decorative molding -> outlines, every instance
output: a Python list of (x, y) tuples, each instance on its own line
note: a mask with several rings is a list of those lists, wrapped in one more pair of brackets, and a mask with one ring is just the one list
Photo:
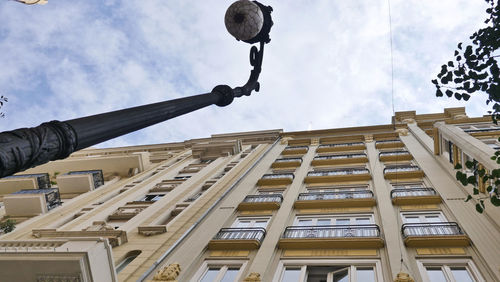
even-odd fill
[(246, 257), (249, 255), (250, 251), (246, 250), (212, 250), (214, 251), (210, 251), (210, 257)]
[(465, 255), (467, 251), (463, 248), (417, 248), (416, 251), (418, 255)]
[(260, 274), (255, 272), (250, 273), (243, 281), (246, 282), (260, 282), (262, 281), (261, 278)]
[(370, 143), (374, 141), (373, 135), (364, 135), (364, 139), (365, 143)]
[(285, 250), (283, 254), (284, 257), (321, 257), (342, 256), (377, 256), (377, 249), (300, 249), (298, 250)]
[(180, 265), (181, 264), (175, 263), (167, 265), (164, 266), (159, 270), (158, 271), (153, 278), (153, 282), (154, 281), (177, 282), (177, 278), (179, 275), (181, 270)]
[(138, 229), (138, 233), (145, 236), (152, 236), (162, 234), (167, 232), (167, 228), (166, 225), (155, 225), (151, 226), (139, 226)]
[(399, 272), (394, 280), (394, 282), (414, 282), (414, 278), (413, 280), (408, 273), (400, 272)]

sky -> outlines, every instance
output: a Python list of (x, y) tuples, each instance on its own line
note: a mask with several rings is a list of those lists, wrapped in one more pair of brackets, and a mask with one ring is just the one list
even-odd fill
[[(221, 108), (214, 105), (100, 144), (95, 147), (108, 147), (176, 142), (223, 133), (272, 129), (291, 131), (372, 125), (390, 123), (394, 111), (416, 110), (418, 114), (442, 112), (444, 107), (466, 106), (468, 116), (482, 116), (488, 111), (484, 95), (475, 95), (466, 103), (447, 98), (435, 98), (435, 88), (431, 81), (440, 70), (441, 65), (452, 59), (455, 46), (484, 25), (486, 2), (481, 0), (390, 0), (391, 21), (388, 0), (302, 0), (284, 1), (270, 0), (262, 3), (273, 7), (273, 27), (270, 34), (271, 42), (266, 45), (260, 81), (262, 90), (249, 96), (236, 99), (231, 105)], [(62, 1), (49, 0), (48, 4), (27, 6), (13, 1), (2, 0), (0, 4), (0, 94), (8, 97), (9, 101), (1, 110), (6, 114), (0, 121), (0, 131), (36, 126), (50, 120), (66, 120), (156, 102), (210, 92), (218, 84), (240, 86), (246, 82), (251, 68), (248, 59), (250, 45), (236, 40), (226, 31), (223, 20), (226, 9), (233, 1), (210, 0), (156, 1), (120, 1), (108, 0)], [(391, 24), (392, 22), (392, 49), (394, 72), (391, 76)]]

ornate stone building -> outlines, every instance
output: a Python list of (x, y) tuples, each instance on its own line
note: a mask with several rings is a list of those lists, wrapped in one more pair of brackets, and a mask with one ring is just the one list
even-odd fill
[[(464, 108), (451, 108), (437, 114), (417, 114), (413, 111), (397, 112), (390, 124), (382, 125), (295, 132), (275, 130), (226, 134), (174, 143), (79, 151), (64, 160), (49, 163), (0, 180), (0, 215), (3, 221), (15, 221), (15, 230), (0, 236), (0, 281), (353, 281), (500, 281), (500, 210), (485, 200), (486, 209), (482, 215), (475, 211), (475, 200), (464, 202), (472, 187), (464, 188), (455, 178), (454, 165), (475, 159), (488, 171), (498, 166), (491, 158), (499, 147), (500, 128), (492, 123), (490, 117), (468, 118)], [(486, 183), (480, 183), (481, 196), (487, 197)]]

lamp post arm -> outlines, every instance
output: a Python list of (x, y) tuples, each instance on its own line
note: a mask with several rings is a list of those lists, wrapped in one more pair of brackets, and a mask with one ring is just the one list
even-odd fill
[(23, 128), (0, 133), (0, 177), (7, 176), (54, 160), (67, 158), (73, 152), (111, 139), (149, 126), (208, 106), (214, 104), (221, 106), (229, 105), (233, 99), (232, 88), (226, 85), (219, 85), (209, 93), (141, 106), (65, 121), (51, 121), (32, 128)]

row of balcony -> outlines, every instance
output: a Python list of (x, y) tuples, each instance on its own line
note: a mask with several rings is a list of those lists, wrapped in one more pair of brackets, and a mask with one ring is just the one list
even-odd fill
[[(278, 243), (278, 247), (284, 249), (316, 249), (333, 248), (344, 249), (355, 248), (359, 249), (368, 248), (380, 248), (384, 246), (384, 242), (378, 225), (374, 224), (365, 224), (361, 225), (287, 226)], [(409, 247), (441, 247), (468, 246), (471, 242), (456, 222), (441, 222), (439, 223), (413, 223), (403, 224), (401, 228), (401, 232), (405, 245)], [(209, 243), (209, 249), (258, 249), (265, 237), (267, 231), (263, 228), (222, 228)]]
[[(337, 169), (321, 170), (309, 171), (304, 180), (305, 183), (326, 183), (348, 181), (363, 181), (371, 179), (371, 175), (369, 170), (365, 168), (341, 168)], [(424, 172), (417, 166), (413, 165), (389, 165), (384, 170), (384, 175), (385, 179), (393, 180), (394, 179), (404, 179), (421, 178), (424, 176)], [(257, 183), (257, 185), (262, 186), (287, 185), (292, 183), (294, 178), (294, 173), (276, 173), (274, 174), (265, 174)]]
[[(320, 155), (313, 158), (311, 165), (316, 166), (323, 166), (345, 164), (364, 163), (368, 162), (367, 154), (363, 153), (352, 153), (348, 154), (342, 154)], [(408, 161), (413, 159), (412, 155), (407, 151), (403, 150), (394, 151), (384, 152), (379, 153), (379, 157), (380, 161), (386, 162), (391, 161)], [(302, 158), (298, 157), (290, 157), (286, 158), (275, 159), (277, 160), (272, 164), (271, 168), (292, 168), (299, 167), (302, 163)]]
[[(366, 149), (365, 142), (346, 142), (344, 143), (322, 144), (318, 146), (316, 152), (320, 153), (327, 152), (333, 152), (355, 150), (362, 150)], [(400, 148), (405, 145), (398, 139), (394, 139), (392, 140), (380, 140), (375, 142), (375, 147), (379, 149), (382, 148)], [(282, 155), (293, 155), (304, 154), (308, 151), (309, 147), (307, 146), (287, 146), (282, 153)]]
[[(339, 191), (317, 192), (300, 193), (293, 207), (300, 209), (315, 208), (357, 207), (370, 207), (376, 204), (373, 192), (370, 190), (356, 190), (354, 191)], [(393, 189), (391, 192), (392, 203), (396, 205), (427, 204), (437, 204), (441, 202), (441, 198), (433, 188), (410, 188), (406, 189)], [(282, 194), (265, 194), (261, 195), (248, 195), (238, 207), (239, 210), (270, 210), (279, 209), (283, 199)]]

